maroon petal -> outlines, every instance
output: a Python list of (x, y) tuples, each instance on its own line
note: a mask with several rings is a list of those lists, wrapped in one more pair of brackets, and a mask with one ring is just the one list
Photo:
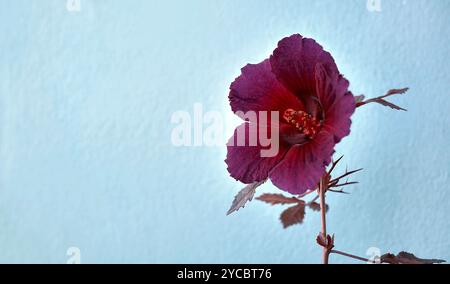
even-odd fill
[(321, 177), (325, 172), (325, 167), (330, 163), (335, 143), (334, 142), (333, 135), (325, 131), (321, 131), (313, 140), (303, 145), (296, 145), (291, 148), (280, 163), (275, 167), (272, 170), (269, 175), (272, 182), (275, 186), (292, 194), (301, 194), (310, 189), (314, 189), (318, 183)]
[(229, 96), (230, 104), (233, 112), (241, 111), (243, 112), (252, 111), (256, 112), (261, 111), (278, 111), (283, 112), (286, 108), (303, 109), (302, 104), (297, 97), (292, 94), (279, 82), (271, 71), (271, 66), (268, 59), (258, 64), (248, 64), (243, 68), (241, 70), (242, 74), (231, 84)]
[(325, 119), (324, 126), (326, 130), (332, 133), (335, 137), (335, 143), (339, 142), (343, 137), (347, 136), (350, 132), (351, 121), (350, 118), (354, 111), (356, 106), (354, 97), (351, 92), (348, 91), (349, 83), (342, 75), (325, 69), (321, 63), (316, 66), (316, 83), (317, 95), (322, 106), (325, 112)]
[[(244, 123), (236, 128), (233, 137), (231, 137), (227, 145), (227, 156), (225, 161), (228, 166), (228, 171), (233, 178), (247, 184), (260, 181), (266, 180), (271, 169), (277, 165), (287, 152), (289, 148), (287, 144), (280, 140), (278, 152), (274, 157), (262, 157), (261, 152), (262, 149), (267, 149), (270, 147), (262, 147), (258, 140), (255, 146), (251, 146), (249, 137), (255, 133), (249, 123)], [(238, 144), (238, 136), (241, 131), (245, 131), (245, 141), (242, 141), (242, 144)], [(266, 135), (266, 132), (257, 130), (256, 133), (265, 133), (261, 135)], [(268, 130), (270, 136), (271, 129)]]
[(315, 66), (319, 63), (323, 64), (328, 69), (339, 73), (333, 58), (329, 53), (323, 50), (322, 46), (312, 39), (304, 38), (300, 34), (295, 34), (281, 40), (270, 58), (270, 62), (272, 67), (272, 71), (280, 82), (294, 94), (300, 98), (303, 102), (307, 101), (308, 96), (315, 95), (315, 90), (316, 86), (315, 79)]

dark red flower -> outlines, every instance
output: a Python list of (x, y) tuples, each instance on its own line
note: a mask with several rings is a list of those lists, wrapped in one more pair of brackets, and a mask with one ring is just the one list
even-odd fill
[[(268, 124), (267, 130), (257, 128), (258, 135), (265, 131), (270, 136), (276, 126), (279, 133), (279, 151), (274, 157), (262, 157), (260, 152), (264, 147), (259, 141), (252, 146), (249, 142), (253, 123), (262, 124), (261, 119), (255, 122), (247, 121), (237, 128), (227, 147), (228, 153), (225, 161), (232, 177), (246, 184), (270, 179), (274, 185), (293, 194), (300, 194), (310, 189), (314, 189), (331, 160), (335, 144), (350, 133), (351, 116), (355, 109), (355, 98), (348, 89), (349, 83), (340, 73), (331, 55), (312, 39), (304, 38), (298, 33), (280, 41), (270, 58), (258, 64), (249, 64), (242, 68), (242, 73), (230, 86), (229, 100), (232, 110), (245, 119), (240, 112), (279, 111), (279, 125)], [(237, 146), (238, 134), (240, 130), (245, 130), (245, 146)]]

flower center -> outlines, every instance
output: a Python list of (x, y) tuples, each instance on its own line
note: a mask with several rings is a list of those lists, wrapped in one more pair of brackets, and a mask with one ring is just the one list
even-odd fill
[(321, 126), (321, 122), (311, 115), (303, 111), (296, 111), (292, 109), (286, 109), (283, 115), (283, 119), (288, 123), (296, 127), (299, 131), (305, 135), (310, 139), (314, 138), (314, 137), (319, 131)]

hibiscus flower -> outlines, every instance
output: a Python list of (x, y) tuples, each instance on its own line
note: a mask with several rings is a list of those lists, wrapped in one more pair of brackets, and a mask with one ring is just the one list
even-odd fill
[[(247, 121), (237, 128), (227, 147), (227, 157), (225, 161), (232, 177), (246, 184), (261, 182), (269, 178), (276, 187), (293, 194), (301, 194), (316, 187), (327, 166), (331, 161), (335, 145), (350, 133), (351, 117), (355, 109), (355, 98), (348, 89), (349, 83), (340, 73), (331, 55), (327, 52), (314, 40), (295, 34), (280, 41), (270, 58), (256, 64), (249, 64), (242, 68), (241, 73), (230, 86), (229, 100), (233, 112), (245, 119), (242, 113), (251, 112), (266, 112), (277, 111), (279, 115), (279, 122), (277, 126), (269, 123), (265, 134), (270, 136), (275, 126), (279, 135), (279, 148), (277, 154), (271, 157), (263, 157), (260, 152), (264, 147), (259, 141), (255, 144), (248, 143), (250, 139), (251, 129), (257, 129), (259, 135), (262, 129), (258, 127), (252, 128), (252, 123), (260, 124), (265, 122), (260, 120), (254, 121)], [(238, 133), (245, 133), (245, 146), (238, 143)]]

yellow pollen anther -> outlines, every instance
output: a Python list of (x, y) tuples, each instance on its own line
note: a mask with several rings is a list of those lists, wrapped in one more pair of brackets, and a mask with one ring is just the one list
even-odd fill
[(311, 139), (316, 135), (322, 126), (321, 122), (311, 115), (303, 111), (296, 111), (292, 109), (286, 109), (283, 115), (283, 119), (288, 123), (292, 125), (298, 129), (302, 133)]

